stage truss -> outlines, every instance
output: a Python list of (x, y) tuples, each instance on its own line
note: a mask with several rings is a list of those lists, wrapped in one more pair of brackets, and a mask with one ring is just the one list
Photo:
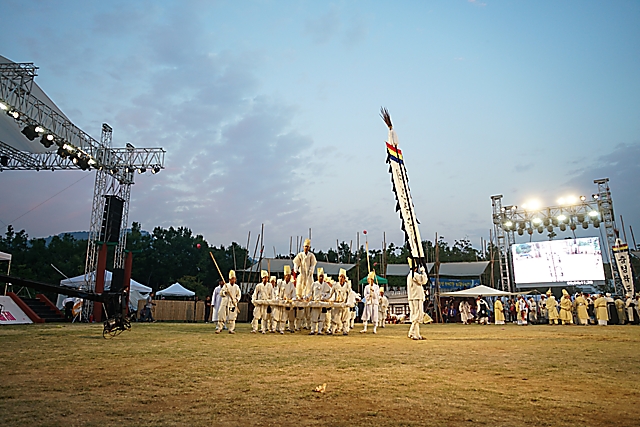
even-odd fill
[[(136, 148), (129, 144), (124, 148), (112, 148), (112, 127), (103, 123), (101, 140), (97, 141), (72, 123), (45, 102), (34, 95), (33, 87), (38, 68), (32, 63), (1, 63), (0, 68), (0, 114), (6, 114), (27, 131), (31, 131), (32, 140), (38, 138), (44, 147), (41, 153), (20, 150), (0, 140), (0, 170), (71, 170), (96, 171), (85, 271), (85, 279), (88, 284), (88, 291), (95, 291), (96, 274), (91, 274), (97, 267), (99, 241), (106, 196), (116, 196), (124, 200), (119, 240), (115, 249), (114, 268), (123, 268), (131, 188), (134, 183), (135, 173), (157, 173), (164, 168), (165, 149), (159, 148)], [(92, 311), (93, 304), (85, 304), (84, 315), (88, 318)]]
[(598, 190), (589, 199), (583, 196), (574, 203), (558, 206), (554, 206), (535, 209), (528, 209), (510, 205), (502, 205), (503, 195), (491, 196), (493, 213), (492, 218), (496, 239), (495, 244), (498, 248), (500, 268), (500, 289), (509, 292), (517, 292), (513, 277), (513, 266), (510, 247), (515, 243), (516, 235), (523, 236), (526, 232), (530, 237), (535, 233), (541, 234), (545, 232), (554, 233), (555, 228), (563, 232), (568, 229), (573, 231), (580, 227), (587, 230), (590, 225), (598, 229), (603, 224), (606, 238), (604, 242), (610, 262), (615, 288), (618, 289), (621, 283), (616, 264), (613, 260), (611, 249), (616, 239), (616, 227), (610, 188), (608, 184), (609, 178), (594, 180)]

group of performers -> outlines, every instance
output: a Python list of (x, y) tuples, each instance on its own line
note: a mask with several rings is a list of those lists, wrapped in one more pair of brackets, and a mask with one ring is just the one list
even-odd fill
[[(638, 308), (640, 296), (633, 298), (630, 294), (626, 295), (624, 300), (620, 297), (613, 298), (610, 294), (594, 294), (576, 293), (573, 298), (564, 288), (559, 303), (549, 289), (545, 295), (541, 295), (540, 300), (536, 302), (531, 296), (528, 300), (521, 294), (515, 303), (515, 319), (511, 319), (521, 325), (526, 325), (530, 323), (547, 323), (553, 325), (570, 325), (574, 324), (583, 325), (596, 324), (600, 325), (615, 324), (640, 324), (640, 319), (638, 315)], [(500, 299), (496, 299), (494, 304), (495, 324), (504, 324), (507, 310)]]
[[(362, 297), (353, 290), (345, 269), (340, 269), (337, 281), (326, 275), (322, 268), (316, 268), (317, 262), (312, 252), (310, 239), (305, 239), (302, 251), (293, 260), (293, 269), (288, 265), (284, 265), (284, 279), (278, 279), (264, 270), (261, 271), (261, 282), (255, 286), (251, 300), (254, 307), (251, 333), (293, 333), (309, 329), (309, 335), (337, 334), (348, 335), (355, 323), (357, 305), (361, 300), (364, 306), (362, 316), (363, 328), (359, 333), (367, 333), (370, 325), (372, 334), (376, 334), (379, 326), (384, 327), (389, 302), (376, 282), (376, 276), (374, 270), (369, 273)], [(230, 333), (235, 333), (235, 323), (238, 313), (238, 302), (241, 296), (240, 289), (236, 283), (236, 276), (233, 270), (229, 272), (229, 282), (220, 284), (214, 291), (212, 299), (214, 303), (214, 321), (217, 317), (216, 334), (220, 333), (226, 325)], [(411, 271), (407, 278), (408, 297), (411, 313), (411, 324), (408, 337), (417, 340), (423, 339), (419, 330), (419, 323), (423, 322), (425, 315), (423, 309), (425, 294), (423, 286), (429, 281), (423, 266), (419, 269), (411, 265)], [(217, 300), (221, 301), (218, 307)]]

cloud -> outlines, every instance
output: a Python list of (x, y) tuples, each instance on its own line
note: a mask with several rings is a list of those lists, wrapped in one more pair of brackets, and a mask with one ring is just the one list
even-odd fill
[(609, 185), (611, 190), (614, 207), (615, 219), (619, 224), (620, 215), (623, 215), (626, 226), (633, 225), (640, 226), (640, 201), (636, 183), (640, 182), (640, 143), (620, 144), (611, 152), (600, 156), (593, 162), (571, 172), (572, 176), (564, 186), (581, 192), (588, 197), (598, 189), (593, 183), (594, 179), (610, 178)]
[(533, 163), (528, 163), (524, 164), (516, 164), (513, 168), (513, 172), (518, 173), (523, 173), (528, 171), (532, 169), (534, 165)]
[(483, 2), (479, 2), (476, 0), (468, 0), (468, 2), (473, 4), (474, 5), (479, 7), (483, 7), (487, 5), (487, 4)]

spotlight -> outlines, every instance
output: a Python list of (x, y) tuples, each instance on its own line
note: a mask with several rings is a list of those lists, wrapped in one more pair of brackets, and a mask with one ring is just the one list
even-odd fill
[(50, 148), (53, 144), (54, 136), (50, 134), (45, 134), (47, 135), (43, 135), (40, 141), (43, 146), (47, 148)]
[(599, 198), (599, 194), (593, 194), (592, 196), (593, 200), (598, 200)]
[(155, 174), (159, 173), (161, 169), (159, 166), (154, 166), (152, 170), (152, 173)]
[(582, 228), (584, 229), (588, 229), (589, 224), (587, 223), (589, 222), (582, 222)]
[(575, 223), (571, 223), (570, 225), (570, 229), (573, 231), (577, 230), (576, 229), (576, 225)]
[(584, 218), (585, 218), (584, 214), (578, 214), (577, 217), (577, 221), (582, 223), (583, 221), (584, 223)]
[(538, 233), (541, 234), (543, 233), (544, 229), (544, 227), (540, 226), (537, 229)]
[(5, 155), (1, 155), (3, 156), (0, 156), (0, 164), (5, 167), (7, 167), (9, 162), (9, 157)]
[(568, 196), (566, 199), (567, 204), (571, 204), (569, 205), (575, 204), (577, 200), (575, 196)]
[(557, 203), (560, 205), (564, 205), (565, 203), (565, 199), (561, 197), (561, 199), (560, 197), (557, 201)]
[(562, 214), (558, 216), (557, 219), (560, 222), (565, 222), (567, 219), (568, 218), (564, 215)]
[(533, 230), (532, 228), (528, 228), (527, 231), (528, 234), (531, 235), (533, 234)]
[(145, 173), (146, 172), (146, 168), (144, 167), (142, 167), (138, 169), (138, 173), (141, 174)]
[(562, 232), (566, 231), (566, 226), (563, 222), (559, 227), (561, 231), (564, 231)]
[(525, 222), (520, 222), (519, 221), (518, 226), (521, 229), (525, 229), (526, 227), (526, 226)]
[(15, 111), (16, 110), (11, 110), (6, 113), (12, 117), (17, 120), (20, 116), (19, 112)]
[(10, 108), (5, 104), (0, 102), (0, 110), (5, 111), (6, 111)]
[(524, 234), (524, 230), (522, 229), (518, 229), (517, 232), (519, 236), (522, 236)]
[(535, 211), (540, 209), (541, 205), (540, 201), (536, 200), (531, 200), (527, 202), (526, 205), (522, 205), (522, 208), (531, 211)]
[(599, 228), (600, 222), (599, 220), (595, 220), (593, 221), (593, 225), (595, 228)]
[(553, 227), (552, 225), (548, 225), (547, 227), (547, 231), (551, 233), (552, 231), (553, 233)]
[(116, 174), (118, 173), (118, 169), (116, 167), (112, 167), (110, 171), (112, 174)]
[(45, 129), (44, 128), (40, 126), (36, 126), (35, 128), (35, 132), (39, 133), (40, 134), (45, 132)]
[(588, 214), (591, 218), (595, 218), (599, 216), (599, 215), (598, 211), (593, 210), (588, 213)]
[(508, 221), (504, 223), (505, 228), (511, 228), (513, 224), (513, 222), (512, 221)]
[(32, 141), (37, 137), (39, 136), (38, 132), (36, 130), (36, 126), (32, 125), (26, 125), (21, 132), (22, 133), (24, 134), (26, 138)]
[(548, 218), (545, 218), (543, 222), (543, 223), (545, 226), (549, 226), (551, 222), (552, 221)]
[(69, 153), (62, 147), (59, 147), (57, 151), (57, 154), (64, 159), (66, 159), (67, 158)]
[(580, 201), (584, 202), (586, 199), (586, 197), (584, 196), (580, 196)]
[(533, 224), (538, 225), (542, 223), (542, 220), (539, 218), (534, 218), (532, 221)]

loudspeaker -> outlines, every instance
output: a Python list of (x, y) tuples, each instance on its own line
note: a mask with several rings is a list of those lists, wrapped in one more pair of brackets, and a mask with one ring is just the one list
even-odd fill
[(124, 284), (124, 268), (114, 268), (112, 274), (112, 278), (111, 283), (110, 292), (115, 293), (119, 293), (122, 291)]
[(115, 243), (119, 242), (124, 203), (123, 199), (114, 195), (107, 195), (106, 197), (102, 223), (99, 240), (103, 242), (108, 242)]

